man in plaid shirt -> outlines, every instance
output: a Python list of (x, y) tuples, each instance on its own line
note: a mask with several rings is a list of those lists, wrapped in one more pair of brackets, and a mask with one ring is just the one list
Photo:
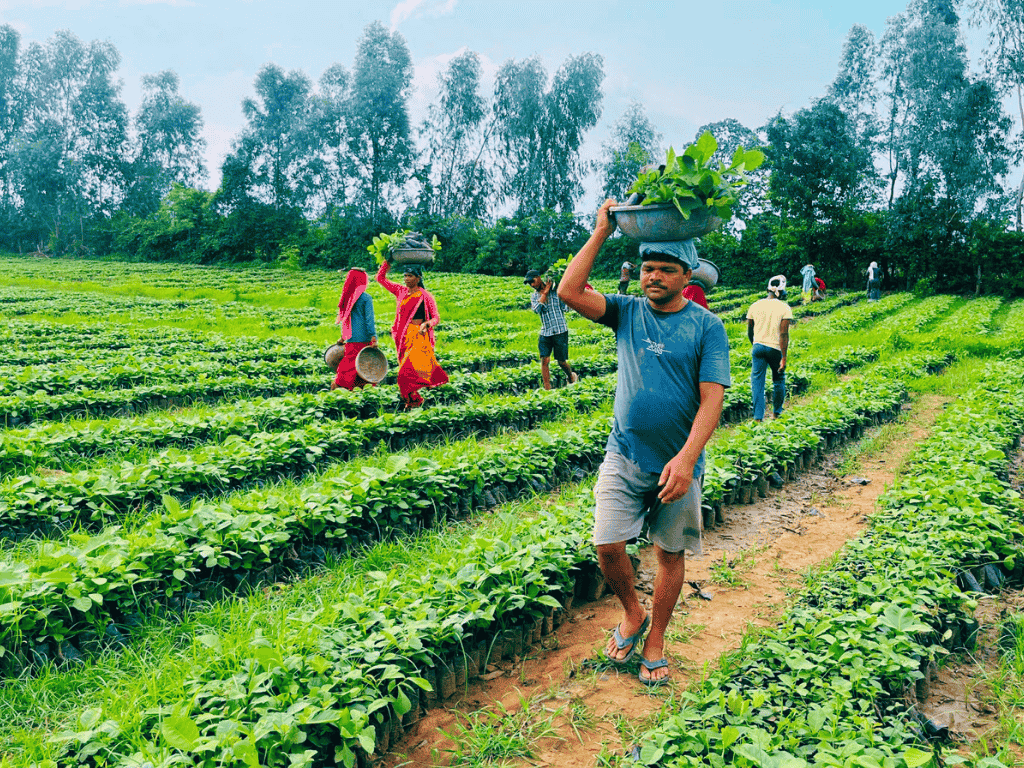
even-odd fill
[(565, 305), (552, 290), (552, 281), (544, 282), (538, 270), (528, 270), (523, 282), (535, 289), (531, 299), (531, 309), (540, 316), (541, 324), (538, 346), (541, 364), (543, 385), (546, 390), (551, 390), (549, 362), (553, 350), (556, 361), (565, 373), (570, 384), (579, 380), (568, 361), (568, 330), (564, 313)]

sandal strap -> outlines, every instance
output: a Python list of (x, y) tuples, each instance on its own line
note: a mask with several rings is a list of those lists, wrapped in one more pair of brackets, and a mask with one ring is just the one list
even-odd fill
[(651, 671), (670, 666), (666, 657), (655, 661), (650, 661), (641, 656), (639, 660), (640, 664), (649, 671)]

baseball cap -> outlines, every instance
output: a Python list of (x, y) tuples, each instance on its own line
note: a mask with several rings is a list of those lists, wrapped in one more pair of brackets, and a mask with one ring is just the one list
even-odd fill
[(532, 283), (534, 279), (541, 276), (541, 274), (538, 270), (532, 269), (528, 270), (524, 278), (524, 284), (528, 284)]

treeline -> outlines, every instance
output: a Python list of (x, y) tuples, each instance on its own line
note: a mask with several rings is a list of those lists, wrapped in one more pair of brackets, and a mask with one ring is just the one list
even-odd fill
[[(583, 141), (602, 115), (603, 61), (596, 53), (570, 57), (551, 75), (536, 58), (504, 63), (489, 94), (484, 92), (480, 56), (470, 51), (453, 58), (440, 76), (438, 95), (420, 126), (409, 120), (413, 62), (403, 37), (375, 22), (363, 31), (351, 69), (335, 63), (315, 83), (304, 73), (268, 64), (255, 76), (255, 96), (242, 102), (246, 123), (221, 167), (222, 181), (216, 192), (205, 191), (201, 111), (180, 96), (174, 72), (144, 77), (142, 103), (133, 117), (121, 101), (117, 52), (108, 43), (83, 43), (66, 31), (22, 49), (16, 31), (0, 26), (0, 245), (11, 250), (211, 263), (254, 262), (298, 268), (368, 263), (365, 245), (376, 232), (405, 226), (442, 239), (441, 269), (517, 275), (529, 267), (542, 267), (579, 249), (588, 232), (597, 200), (582, 200), (586, 175), (596, 173), (604, 195), (620, 198), (641, 167), (662, 155), (666, 142), (637, 102), (619, 117), (597, 163), (582, 160)], [(700, 249), (722, 267), (728, 282), (759, 284), (775, 273), (795, 274), (811, 261), (832, 286), (860, 287), (868, 263), (878, 261), (889, 288), (1024, 293), (1020, 191), (1007, 188), (1008, 171), (1022, 163), (1021, 135), (1001, 106), (1002, 95), (1024, 88), (1024, 45), (1012, 31), (1024, 28), (1024, 9), (1012, 0), (976, 0), (963, 20), (951, 0), (912, 0), (905, 13), (890, 18), (881, 40), (861, 25), (851, 29), (835, 80), (819, 100), (790, 116), (779, 114), (754, 131), (729, 118), (699, 128), (712, 130), (725, 156), (738, 145), (762, 147), (769, 160), (755, 174), (737, 216), (741, 222), (704, 239)], [(982, 73), (971, 72), (960, 28), (973, 20), (992, 30)], [(635, 254), (635, 246), (617, 239), (604, 253), (605, 274)], [(671, 142), (679, 150), (691, 137), (675, 137)]]

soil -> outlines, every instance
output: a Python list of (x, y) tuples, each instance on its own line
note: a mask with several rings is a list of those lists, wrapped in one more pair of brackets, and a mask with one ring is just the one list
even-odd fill
[[(492, 727), (525, 721), (547, 724), (548, 737), (529, 737), (532, 754), (502, 764), (575, 768), (593, 768), (600, 755), (622, 755), (658, 714), (664, 699), (699, 677), (725, 653), (736, 650), (749, 627), (771, 625), (784, 612), (807, 570), (825, 562), (862, 531), (868, 515), (905, 458), (924, 437), (946, 401), (938, 396), (926, 396), (904, 410), (904, 426), (878, 456), (862, 455), (856, 472), (847, 478), (836, 475), (842, 457), (834, 455), (752, 504), (725, 507), (725, 521), (704, 534), (704, 555), (687, 559), (687, 581), (666, 639), (672, 684), (649, 690), (637, 681), (635, 662), (622, 670), (600, 660), (607, 637), (622, 615), (614, 595), (573, 607), (563, 626), (527, 651), (526, 658), (493, 666), (486, 681), (478, 679), (446, 701), (444, 707), (430, 710), (382, 760), (381, 766), (450, 766), (456, 746), (447, 734), (458, 736), (485, 712), (493, 713), (487, 721)], [(653, 549), (641, 550), (638, 585), (648, 609), (655, 564)], [(866, 431), (869, 440), (877, 428)]]

